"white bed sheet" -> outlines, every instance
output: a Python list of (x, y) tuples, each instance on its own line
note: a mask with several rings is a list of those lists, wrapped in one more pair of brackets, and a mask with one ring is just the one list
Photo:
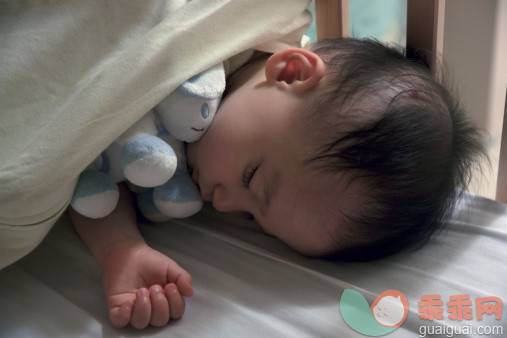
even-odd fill
[(395, 289), (404, 293), (409, 301), (409, 313), (405, 323), (387, 337), (417, 337), (423, 325), (472, 326), (499, 326), (507, 334), (506, 313), (500, 321), (486, 315), (482, 321), (477, 321), (474, 308), (473, 319), (460, 322), (448, 319), (446, 310), (442, 321), (427, 321), (420, 319), (418, 303), (423, 295), (440, 294), (445, 306), (451, 295), (468, 294), (473, 301), (477, 297), (496, 296), (507, 301), (507, 206), (487, 199), (471, 196), (444, 232), (419, 251), (399, 254), (386, 259), (367, 263), (337, 263), (302, 257), (274, 238), (265, 235), (253, 222), (217, 213), (208, 207), (194, 217), (161, 224), (142, 224), (141, 228), (148, 244), (167, 254), (189, 271), (193, 278), (195, 295), (188, 299), (184, 317), (163, 328), (149, 328), (140, 332), (132, 328), (116, 329), (110, 325), (102, 292), (100, 269), (72, 228), (69, 217), (65, 214), (37, 249), (21, 260), (0, 272), (0, 337), (117, 337), (121, 336), (168, 337), (365, 337), (349, 328), (340, 315), (339, 299), (344, 289), (354, 289), (364, 295), (370, 304), (384, 290)]

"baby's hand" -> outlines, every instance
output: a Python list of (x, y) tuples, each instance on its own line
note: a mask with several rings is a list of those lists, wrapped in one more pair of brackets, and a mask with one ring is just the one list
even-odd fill
[(193, 290), (191, 278), (189, 274), (171, 259), (143, 243), (142, 245), (129, 246), (116, 250), (107, 256), (102, 263), (103, 273), (103, 282), (109, 313), (109, 317), (113, 325), (119, 328), (123, 327), (130, 323), (134, 328), (141, 329), (149, 325), (160, 326), (167, 324), (170, 319), (177, 319), (183, 315), (185, 308), (185, 303), (183, 296), (187, 297), (192, 296)]

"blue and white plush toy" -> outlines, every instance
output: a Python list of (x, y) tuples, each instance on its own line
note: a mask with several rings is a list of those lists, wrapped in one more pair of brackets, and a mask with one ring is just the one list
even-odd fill
[(194, 142), (202, 136), (210, 124), (216, 112), (225, 88), (225, 75), (223, 63), (189, 79), (169, 95), (112, 143), (80, 176), (71, 204), (76, 211), (89, 218), (103, 218), (113, 211), (118, 201), (119, 193), (116, 182), (128, 181), (132, 191), (137, 193), (138, 206), (145, 217), (154, 221), (164, 221), (168, 219), (187, 217), (201, 210), (202, 202), (198, 190), (187, 171), (184, 142)]

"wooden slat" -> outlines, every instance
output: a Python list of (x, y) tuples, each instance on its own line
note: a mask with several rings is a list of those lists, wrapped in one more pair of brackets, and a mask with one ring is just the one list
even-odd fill
[(499, 165), (497, 187), (496, 196), (496, 200), (503, 203), (507, 203), (507, 93), (506, 95), (506, 100), (504, 110), (504, 116), (501, 145)]
[(407, 0), (407, 55), (411, 57), (416, 57), (422, 59), (432, 70), (439, 64), (442, 53), (443, 47), (444, 13), (445, 15), (445, 0)]
[(316, 29), (317, 31), (317, 40), (330, 39), (345, 37), (350, 37), (349, 0), (315, 0)]

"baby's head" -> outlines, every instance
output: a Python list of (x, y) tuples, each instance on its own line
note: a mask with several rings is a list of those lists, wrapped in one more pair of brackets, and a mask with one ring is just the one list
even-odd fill
[(405, 247), (424, 243), (440, 226), (450, 214), (460, 189), (468, 183), (477, 155), (483, 154), (477, 131), (468, 121), (447, 90), (436, 82), (425, 68), (407, 59), (401, 54), (374, 42), (344, 39), (320, 42), (310, 50), (290, 49), (275, 54), (264, 63), (258, 62), (238, 72), (209, 129), (199, 142), (188, 147), (189, 164), (194, 170), (194, 178), (199, 185), (203, 199), (210, 201), (220, 211), (251, 214), (267, 233), (274, 235), (301, 253), (314, 256), (337, 255), (346, 259), (379, 258)]

